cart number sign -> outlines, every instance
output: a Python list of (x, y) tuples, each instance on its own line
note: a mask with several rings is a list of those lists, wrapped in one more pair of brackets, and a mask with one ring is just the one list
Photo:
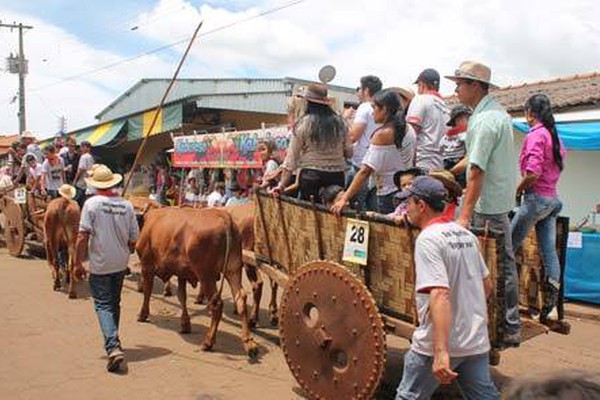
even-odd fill
[(26, 204), (26, 189), (23, 188), (19, 188), (14, 190), (14, 199), (16, 204)]
[(354, 219), (348, 219), (347, 222), (343, 256), (343, 261), (359, 264), (365, 266), (367, 266), (369, 233), (369, 226), (368, 222)]

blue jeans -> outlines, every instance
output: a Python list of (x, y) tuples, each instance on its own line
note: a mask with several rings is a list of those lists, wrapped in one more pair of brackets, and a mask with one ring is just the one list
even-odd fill
[(496, 214), (491, 215), (485, 214), (474, 213), (473, 219), (472, 223), (474, 227), (485, 228), (486, 222), (489, 222), (489, 229), (500, 231), (504, 237), (504, 247), (500, 249), (500, 259), (501, 265), (504, 265), (505, 291), (506, 314), (505, 321), (505, 333), (510, 334), (516, 334), (520, 332), (519, 299), (519, 278), (516, 266), (512, 243), (511, 228), (511, 223), (508, 217), (508, 213)]
[(515, 252), (519, 249), (531, 228), (535, 225), (536, 232), (542, 263), (545, 269), (545, 274), (548, 281), (557, 287), (560, 283), (560, 265), (556, 248), (556, 220), (558, 215), (562, 209), (562, 203), (557, 197), (551, 196), (543, 196), (533, 193), (526, 193), (521, 204), (513, 218), (511, 226), (512, 230), (512, 239)]
[(118, 331), (120, 316), (120, 304), (121, 292), (126, 271), (120, 271), (113, 273), (104, 275), (90, 274), (89, 279), (90, 290), (94, 301), (94, 306), (104, 338), (105, 343), (104, 345), (107, 355), (116, 348), (121, 346), (118, 335)]
[(377, 195), (377, 212), (383, 214), (388, 214), (394, 212), (395, 208), (396, 208), (394, 204), (394, 194), (396, 193), (389, 193), (391, 194), (381, 196)]
[[(367, 180), (355, 195), (350, 201), (349, 207), (358, 211), (366, 211), (370, 209), (368, 204), (369, 190), (369, 185)], [(350, 169), (346, 179), (346, 189), (348, 189), (358, 171), (361, 169), (353, 165)]]
[[(451, 358), (450, 363), (452, 369), (458, 373), (457, 382), (463, 398), (476, 400), (499, 399), (500, 396), (490, 376), (489, 361), (488, 353), (477, 355)], [(432, 372), (433, 357), (422, 355), (409, 350), (405, 355), (402, 380), (397, 389), (396, 400), (406, 400), (429, 399), (433, 394), (440, 384)]]

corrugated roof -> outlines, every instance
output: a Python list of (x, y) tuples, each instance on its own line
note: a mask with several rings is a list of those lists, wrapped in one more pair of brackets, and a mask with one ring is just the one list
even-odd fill
[(19, 140), (19, 138), (17, 134), (13, 135), (4, 135), (0, 136), (0, 155), (2, 155), (6, 154), (12, 143)]
[[(551, 80), (541, 81), (513, 86), (509, 86), (491, 91), (492, 96), (498, 100), (507, 110), (510, 113), (517, 114), (524, 111), (524, 105), (527, 99), (532, 95), (541, 93), (545, 94), (550, 98), (554, 111), (567, 111), (588, 106), (596, 106), (600, 105), (600, 72), (569, 76)], [(455, 95), (454, 95), (446, 98), (448, 104), (455, 104), (459, 102)]]
[[(165, 102), (170, 103), (195, 97), (201, 97), (203, 101), (212, 95), (216, 104), (226, 97), (229, 102), (224, 108), (246, 110), (243, 105), (248, 103), (248, 98), (252, 96), (253, 109), (247, 111), (261, 110), (263, 112), (285, 112), (283, 98), (290, 95), (295, 85), (312, 83), (309, 81), (292, 78), (264, 79), (253, 79), (235, 78), (231, 79), (180, 79), (176, 81)], [(101, 121), (106, 121), (132, 114), (156, 107), (159, 103), (170, 80), (166, 79), (142, 79), (116, 99), (95, 117)], [(333, 97), (337, 97), (341, 94), (353, 95), (355, 90), (351, 88), (329, 85), (330, 91)], [(240, 104), (235, 102), (241, 100)]]

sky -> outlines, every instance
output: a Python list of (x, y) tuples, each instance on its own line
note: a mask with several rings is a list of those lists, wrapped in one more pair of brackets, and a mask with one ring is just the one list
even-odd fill
[[(335, 66), (338, 74), (332, 84), (356, 87), (361, 76), (369, 74), (379, 75), (385, 86), (410, 86), (423, 68), (433, 67), (443, 75), (451, 74), (463, 60), (477, 60), (492, 67), (492, 80), (501, 87), (583, 73), (600, 72), (600, 2), (595, 0), (382, 0), (122, 0), (51, 0), (0, 1), (0, 22), (16, 22), (34, 26), (24, 34), (25, 55), (29, 62), (29, 73), (26, 79), (27, 128), (40, 137), (48, 137), (59, 131), (59, 117), (65, 117), (68, 131), (95, 124), (95, 115), (142, 78), (171, 78), (196, 24), (205, 21), (180, 76), (189, 78), (288, 77), (316, 80), (320, 67), (329, 64)], [(12, 134), (18, 131), (17, 75), (9, 74), (1, 61), (0, 66), (0, 134)], [(18, 50), (18, 32), (0, 28), (0, 56), (4, 58)], [(452, 94), (455, 85), (443, 79), (441, 94)], [(292, 3), (296, 4), (264, 16), (260, 14)]]

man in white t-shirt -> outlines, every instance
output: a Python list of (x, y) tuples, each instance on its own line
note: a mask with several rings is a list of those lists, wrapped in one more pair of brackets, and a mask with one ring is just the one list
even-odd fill
[(81, 154), (79, 159), (77, 171), (74, 178), (74, 185), (77, 190), (77, 197), (76, 199), (81, 208), (82, 208), (86, 198), (86, 192), (88, 187), (86, 183), (85, 179), (88, 173), (94, 164), (94, 157), (90, 154), (91, 148), (91, 143), (87, 141), (83, 141), (80, 145), (80, 150)]
[(440, 75), (436, 70), (428, 68), (422, 71), (415, 82), (418, 86), (418, 93), (412, 100), (408, 109), (407, 116), (407, 120), (413, 127), (417, 134), (417, 143), (416, 166), (427, 171), (435, 169), (443, 169), (443, 165), (442, 156), (439, 148), (441, 140), (447, 129), (446, 124), (449, 119), (449, 110), (438, 91), (440, 82)]
[(121, 174), (113, 174), (109, 168), (100, 164), (93, 171), (89, 178), (85, 178), (88, 185), (95, 188), (97, 194), (89, 199), (82, 209), (75, 261), (75, 275), (82, 279), (86, 273), (82, 264), (86, 254), (89, 254), (89, 283), (95, 309), (104, 339), (104, 348), (108, 356), (107, 371), (118, 372), (124, 360), (124, 355), (119, 337), (120, 304), (121, 292), (130, 254), (138, 237), (139, 230), (132, 204), (118, 195), (116, 187), (122, 180)]
[(410, 350), (405, 354), (403, 377), (397, 391), (396, 400), (430, 398), (440, 384), (449, 384), (456, 378), (464, 398), (476, 400), (499, 399), (499, 394), (490, 376), (488, 353), (490, 349), (486, 299), (492, 289), (492, 282), (479, 248), (478, 239), (468, 230), (442, 216), (446, 191), (442, 183), (437, 179), (427, 176), (416, 177), (411, 185), (400, 194), (400, 198), (407, 200), (409, 222), (421, 229), (415, 245), (416, 288), (416, 300), (419, 325), (414, 332)]
[[(375, 130), (382, 125), (374, 122), (372, 100), (373, 96), (382, 89), (382, 82), (378, 77), (371, 75), (360, 78), (360, 86), (357, 91), (357, 95), (361, 103), (356, 110), (353, 122), (349, 132), (349, 137), (353, 145), (353, 154), (351, 160), (352, 167), (348, 179), (347, 186), (349, 186), (354, 176), (358, 171), (363, 162), (364, 157), (370, 144), (370, 140)], [(370, 186), (366, 183), (350, 202), (351, 208), (358, 204), (358, 208), (364, 210), (368, 209), (367, 204), (367, 198)]]
[(214, 188), (213, 192), (210, 193), (207, 197), (207, 207), (218, 207), (223, 206), (224, 197), (225, 193), (225, 186), (224, 182), (216, 182)]
[(45, 189), (48, 196), (53, 199), (59, 197), (59, 189), (65, 182), (65, 168), (63, 159), (56, 154), (56, 148), (52, 145), (48, 145), (45, 149), (47, 155), (45, 160), (42, 165), (42, 185)]

